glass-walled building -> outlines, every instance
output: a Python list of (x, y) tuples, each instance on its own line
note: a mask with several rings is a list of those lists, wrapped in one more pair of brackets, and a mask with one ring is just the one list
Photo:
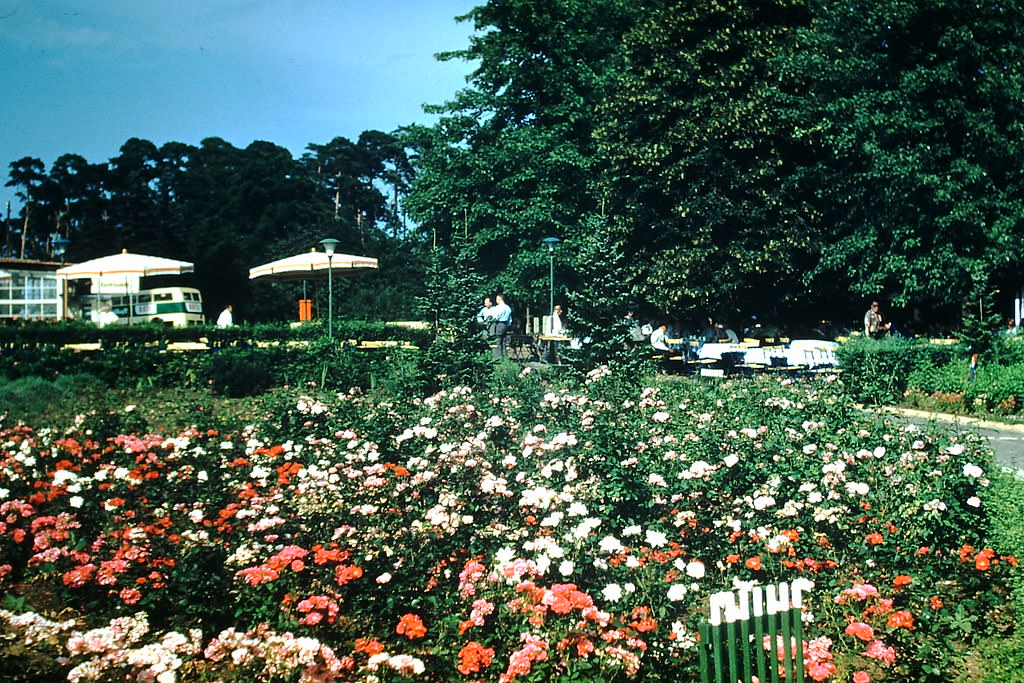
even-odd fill
[(0, 321), (32, 319), (58, 320), (63, 317), (62, 283), (57, 280), (56, 271), (60, 264), (51, 262), (10, 259), (0, 259)]

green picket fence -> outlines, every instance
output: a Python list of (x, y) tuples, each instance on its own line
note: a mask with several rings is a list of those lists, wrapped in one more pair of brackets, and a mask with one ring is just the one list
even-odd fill
[(711, 596), (709, 620), (699, 626), (701, 683), (752, 683), (755, 679), (761, 683), (804, 682), (802, 613), (803, 595), (815, 586), (809, 579), (799, 578), (791, 582), (718, 593)]

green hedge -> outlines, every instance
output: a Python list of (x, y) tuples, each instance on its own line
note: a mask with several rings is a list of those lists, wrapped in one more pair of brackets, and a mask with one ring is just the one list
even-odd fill
[(836, 352), (840, 366), (844, 371), (846, 384), (854, 399), (866, 404), (894, 404), (900, 402), (910, 386), (910, 376), (948, 365), (958, 359), (964, 358), (967, 352), (963, 344), (937, 344), (928, 340), (893, 337), (877, 340), (858, 336), (842, 344)]
[[(217, 394), (234, 397), (257, 394), (274, 387), (313, 385), (328, 389), (373, 388), (386, 385), (392, 389), (424, 389), (438, 380), (431, 379), (432, 355), (416, 349), (388, 348), (369, 350), (354, 348), (348, 341), (403, 341), (425, 350), (432, 345), (431, 331), (381, 323), (351, 322), (337, 325), (334, 340), (327, 338), (318, 324), (292, 328), (284, 324), (226, 328), (200, 327), (177, 329), (152, 326), (98, 328), (78, 323), (30, 325), (0, 328), (0, 376), (9, 382), (30, 378), (52, 381), (71, 375), (88, 375), (110, 387), (122, 389), (211, 389)], [(183, 351), (168, 350), (168, 343), (206, 341), (208, 349)], [(100, 342), (100, 350), (69, 349), (67, 345)], [(303, 340), (304, 344), (276, 343)]]
[[(0, 348), (7, 349), (101, 342), (106, 347), (119, 345), (148, 344), (157, 345), (178, 342), (197, 342), (204, 339), (213, 345), (254, 345), (259, 341), (317, 340), (325, 336), (325, 328), (318, 322), (295, 326), (283, 323), (238, 326), (222, 329), (210, 325), (175, 328), (158, 325), (115, 325), (104, 328), (81, 322), (30, 322), (22, 324), (0, 326)], [(333, 329), (335, 339), (363, 341), (367, 340), (404, 341), (423, 348), (433, 340), (433, 331), (389, 323), (365, 321), (337, 321)]]
[(179, 352), (138, 345), (113, 347), (94, 351), (76, 351), (51, 347), (27, 348), (0, 351), (0, 375), (10, 381), (34, 377), (52, 381), (67, 375), (89, 375), (114, 388), (134, 390), (145, 389), (208, 388), (221, 395), (234, 397), (257, 394), (274, 387), (313, 385), (332, 390), (356, 387), (373, 388), (386, 382), (391, 385), (424, 388), (432, 381), (426, 374), (422, 353), (418, 350), (396, 349), (362, 350), (322, 341), (302, 347), (279, 346), (266, 348), (238, 346)]
[(866, 404), (898, 404), (942, 412), (1009, 416), (1024, 413), (1024, 338), (1000, 336), (996, 338), (986, 354), (980, 357), (972, 374), (970, 350), (964, 344), (935, 344), (927, 340), (894, 338), (875, 340), (858, 338), (843, 344), (837, 354), (845, 375), (845, 384), (854, 399)]

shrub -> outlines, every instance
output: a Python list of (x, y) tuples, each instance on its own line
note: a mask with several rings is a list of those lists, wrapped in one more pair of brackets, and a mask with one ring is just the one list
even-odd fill
[(845, 375), (844, 383), (854, 399), (867, 404), (894, 404), (900, 402), (909, 387), (912, 374), (917, 373), (926, 379), (932, 370), (946, 365), (954, 359), (963, 357), (964, 349), (959, 345), (940, 345), (921, 340), (898, 337), (889, 337), (879, 340), (862, 337), (854, 337), (840, 346), (836, 354)]
[[(417, 669), (428, 680), (456, 680), (463, 671), (480, 680), (687, 680), (697, 675), (694, 633), (712, 593), (738, 585), (812, 577), (806, 631), (831, 658), (835, 681), (868, 669), (872, 680), (940, 681), (964, 667), (968, 651), (1014, 632), (1008, 587), (1015, 562), (992, 529), (991, 457), (980, 437), (867, 419), (829, 382), (752, 381), (692, 382), (632, 388), (605, 369), (596, 369), (580, 384), (547, 383), (538, 372), (518, 378), (525, 390), (485, 393), (454, 385), (426, 398), (353, 389), (340, 395), (277, 390), (259, 400), (259, 415), (228, 432), (201, 423), (178, 434), (150, 434), (136, 409), (48, 432), (10, 426), (1, 437), (0, 484), (7, 492), (0, 557), (11, 558), (0, 584), (13, 599), (29, 599), (25, 586), (44, 588), (80, 613), (84, 628), (130, 631), (109, 654), (71, 649), (69, 665), (100, 666), (107, 677), (149, 677), (148, 662), (123, 651), (173, 649), (179, 669), (199, 680), (335, 675), (341, 680), (389, 679)], [(303, 643), (306, 662), (290, 659), (288, 643)], [(870, 644), (857, 638), (868, 628), (875, 634)]]
[(70, 421), (70, 411), (81, 410), (81, 406), (88, 405), (94, 406), (102, 404), (107, 386), (94, 376), (85, 374), (61, 375), (52, 381), (36, 377), (27, 377), (5, 382), (0, 381), (0, 402), (7, 419), (39, 424), (50, 424)]

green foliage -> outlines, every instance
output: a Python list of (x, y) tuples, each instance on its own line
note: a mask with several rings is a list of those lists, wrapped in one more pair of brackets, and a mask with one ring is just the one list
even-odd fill
[(963, 354), (962, 347), (932, 344), (925, 340), (916, 340), (900, 337), (889, 337), (879, 340), (855, 336), (841, 345), (837, 351), (837, 357), (844, 374), (844, 383), (856, 400), (869, 404), (895, 404), (902, 400), (912, 374), (923, 379), (933, 376), (936, 368), (944, 365), (952, 359)]
[(588, 340), (575, 360), (578, 368), (588, 370), (603, 364), (614, 364), (627, 374), (636, 375), (640, 372), (642, 357), (627, 347), (630, 329), (625, 318), (626, 313), (633, 308), (633, 286), (623, 277), (627, 270), (623, 240), (607, 219), (594, 216), (585, 220), (586, 232), (573, 247), (577, 252), (580, 277), (579, 287), (568, 294), (570, 326), (577, 337)]
[(627, 62), (603, 106), (599, 135), (602, 153), (609, 158), (608, 178), (612, 215), (627, 226), (628, 274), (637, 280), (641, 295), (663, 314), (702, 319), (709, 315), (733, 316), (739, 311), (761, 313), (793, 305), (804, 292), (799, 280), (806, 267), (812, 228), (806, 189), (792, 185), (792, 172), (807, 155), (786, 115), (788, 103), (782, 89), (787, 77), (781, 58), (795, 50), (794, 33), (809, 22), (807, 3), (792, 0), (752, 3), (735, 0), (703, 4), (664, 0), (652, 3), (624, 40)]
[(23, 421), (27, 423), (46, 424), (70, 421), (71, 416), (67, 412), (67, 408), (76, 411), (87, 405), (94, 407), (103, 405), (108, 386), (94, 376), (83, 374), (58, 375), (53, 381), (34, 376), (30, 376), (10, 381), (0, 380), (0, 404), (3, 408), (2, 416), (7, 421)]
[[(326, 235), (341, 239), (340, 251), (379, 257), (381, 268), (395, 279), (368, 276), (339, 282), (337, 308), (355, 316), (409, 319), (422, 272), (419, 244), (404, 228), (398, 200), (407, 190), (411, 171), (405, 149), (396, 136), (366, 130), (355, 143), (339, 137), (324, 145), (312, 144), (302, 159), (294, 159), (288, 150), (269, 142), (255, 141), (242, 150), (218, 138), (206, 138), (197, 146), (172, 141), (158, 147), (150, 141), (131, 138), (110, 161), (92, 165), (79, 155), (67, 154), (57, 159), (47, 173), (41, 160), (27, 157), (11, 164), (10, 183), (25, 203), (22, 214), (29, 227), (25, 253), (11, 254), (31, 258), (54, 258), (47, 237), (53, 224), (70, 242), (67, 260), (74, 262), (108, 254), (119, 249), (184, 259), (196, 263), (194, 281), (206, 295), (207, 315), (232, 302), (240, 318), (251, 321), (290, 318), (303, 289), (301, 284), (250, 283), (249, 267), (311, 249)], [(327, 308), (325, 287), (314, 287), (312, 294), (320, 311)]]
[(276, 384), (276, 378), (272, 370), (274, 366), (269, 354), (260, 351), (244, 350), (230, 350), (213, 354), (207, 357), (205, 374), (212, 389), (219, 394), (230, 397), (237, 397), (253, 395), (264, 392)]
[(479, 310), (483, 296), (493, 296), (496, 292), (486, 290), (482, 277), (478, 271), (464, 238), (456, 238), (450, 250), (433, 247), (426, 275), (425, 294), (416, 301), (416, 313), (432, 323), (435, 329), (446, 329), (471, 325), (475, 315)]
[[(984, 501), (993, 511), (992, 545), (1001, 552), (1024, 558), (1024, 481), (1013, 474), (999, 473), (993, 476), (991, 487)], [(1024, 638), (1018, 630), (1009, 637), (997, 639), (985, 644), (975, 656), (974, 660), (956, 680), (965, 682), (975, 680), (989, 683), (1016, 680), (1024, 664)], [(1015, 621), (1020, 624), (1024, 617), (1024, 577), (1018, 572), (1011, 579), (1015, 616)]]
[(424, 377), (428, 378), (427, 389), (432, 390), (455, 386), (464, 386), (475, 387), (484, 386), (493, 375), (495, 359), (491, 354), (486, 340), (473, 329), (455, 328), (440, 330), (433, 344), (424, 350), (421, 367)]
[(1019, 7), (959, 0), (937, 3), (915, 0), (872, 0), (849, 7), (821, 5), (814, 10), (813, 22), (796, 36), (799, 47), (785, 61), (793, 77), (794, 106), (791, 111), (800, 138), (814, 154), (799, 174), (800, 181), (818, 189), (813, 203), (818, 224), (826, 226), (830, 237), (820, 240), (820, 260), (812, 275), (820, 283), (847, 283), (851, 290), (865, 297), (885, 293), (897, 305), (930, 308), (942, 303), (958, 304), (973, 300), (988, 288), (1015, 285), (1011, 246), (1020, 240), (1022, 195), (1019, 167), (1006, 162), (1020, 153), (1021, 123), (1017, 113), (1024, 98), (1019, 75), (1024, 59)]
[(1024, 408), (1024, 364), (1000, 364), (983, 360), (979, 362), (972, 377), (968, 359), (954, 359), (941, 366), (923, 366), (912, 371), (908, 379), (903, 403), (911, 407), (954, 413), (971, 413), (981, 415), (1018, 416)]
[(996, 311), (991, 296), (984, 296), (975, 301), (970, 302), (965, 306), (966, 312), (961, 318), (961, 329), (958, 335), (962, 342), (966, 344), (970, 352), (988, 358), (999, 333), (1002, 329), (1003, 319)]
[[(12, 380), (27, 378), (58, 381), (64, 374), (87, 373), (103, 385), (119, 389), (201, 389), (232, 397), (252, 396), (278, 386), (317, 386), (336, 389), (372, 388), (382, 384), (419, 392), (429, 384), (426, 367), (445, 375), (454, 357), (419, 351), (433, 346), (432, 331), (377, 323), (351, 323), (339, 325), (337, 340), (327, 339), (318, 326), (304, 326), (293, 329), (283, 325), (227, 328), (189, 328), (186, 332), (165, 327), (92, 329), (90, 340), (101, 339), (102, 349), (85, 351), (58, 345), (64, 337), (45, 326), (23, 328), (24, 336), (15, 333), (6, 339), (8, 348), (0, 359), (0, 375)], [(207, 342), (208, 349), (178, 351), (167, 349), (168, 337), (177, 341), (190, 340)], [(480, 339), (469, 339), (465, 346), (465, 364), (479, 365)], [(356, 347), (362, 341), (393, 342), (397, 346), (366, 349)], [(410, 350), (401, 347), (410, 340), (416, 342)], [(436, 362), (427, 365), (424, 358), (434, 358)]]
[[(596, 106), (606, 93), (620, 58), (620, 37), (643, 11), (643, 4), (618, 0), (559, 0), (541, 3), (530, 0), (514, 0), (475, 7), (466, 17), (477, 30), (468, 49), (441, 55), (442, 59), (472, 60), (475, 66), (467, 87), (449, 102), (429, 109), (442, 117), (434, 128), (410, 130), (410, 143), (419, 148), (418, 171), (407, 205), (413, 218), (444, 247), (454, 245), (457, 237), (466, 240), (477, 270), (517, 302), (517, 310), (546, 310), (547, 255), (540, 247), (541, 238), (554, 235), (572, 244), (586, 236), (585, 218), (599, 208), (595, 180), (601, 162), (592, 137), (598, 121)], [(579, 283), (572, 255), (560, 256), (559, 286), (571, 292)]]

